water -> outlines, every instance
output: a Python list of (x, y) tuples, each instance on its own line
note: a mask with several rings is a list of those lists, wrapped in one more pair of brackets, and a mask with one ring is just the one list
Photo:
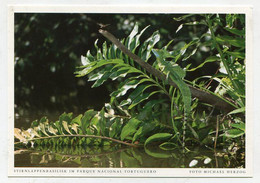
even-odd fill
[[(153, 146), (134, 148), (118, 145), (108, 146), (101, 147), (97, 146), (87, 147), (77, 146), (73, 147), (69, 146), (62, 147), (58, 146), (49, 147), (43, 146), (37, 146), (32, 149), (20, 149), (16, 146), (15, 153), (15, 167), (100, 167), (123, 168), (187, 168), (192, 167), (199, 168), (197, 167), (208, 168), (245, 168), (244, 149), (236, 150), (229, 150), (225, 148), (215, 151), (211, 149), (203, 147), (189, 147), (185, 150), (178, 148), (171, 150), (163, 150), (158, 147), (158, 145)], [(16, 116), (15, 123), (15, 127), (27, 129), (32, 121), (36, 119), (40, 119), (40, 115), (23, 115)], [(59, 114), (53, 113), (45, 115), (52, 121), (57, 120)], [(197, 164), (193, 165), (195, 161)]]
[[(108, 146), (102, 147), (78, 147), (37, 147), (33, 149), (16, 149), (15, 154), (15, 167), (99, 167), (122, 168), (163, 168), (188, 168), (192, 167), (199, 168), (197, 167), (208, 168), (244, 168), (244, 164), (243, 155), (239, 160), (238, 155), (232, 156), (229, 154), (222, 151), (214, 152), (206, 148), (195, 148), (190, 151), (185, 153), (180, 149), (175, 149), (168, 152), (157, 147), (139, 148), (132, 148), (120, 146), (116, 146), (112, 147)], [(193, 167), (194, 162), (198, 162)]]

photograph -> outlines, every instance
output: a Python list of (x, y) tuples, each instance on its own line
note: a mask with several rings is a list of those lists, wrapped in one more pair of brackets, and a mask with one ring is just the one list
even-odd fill
[(12, 11), (9, 24), (13, 46), (10, 60), (13, 80), (13, 101), (11, 113), (12, 137), (10, 167), (11, 175), (26, 176), (50, 176), (54, 175), (71, 176), (118, 176), (172, 177), (185, 175), (193, 177), (200, 176), (235, 176), (242, 177), (251, 175), (252, 163), (247, 158), (252, 155), (252, 150), (247, 143), (251, 133), (247, 129), (250, 117), (246, 115), (249, 104), (246, 95), (246, 68), (251, 61), (247, 51), (249, 46), (247, 34), (250, 30), (247, 11), (229, 12), (197, 12), (187, 11), (182, 13), (173, 11), (131, 12), (92, 11), (66, 12)]

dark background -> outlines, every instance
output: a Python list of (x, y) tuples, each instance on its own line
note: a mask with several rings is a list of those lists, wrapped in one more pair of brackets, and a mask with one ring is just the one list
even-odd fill
[[(94, 54), (94, 43), (96, 39), (100, 39), (98, 43), (100, 46), (106, 39), (98, 33), (99, 25), (96, 23), (110, 24), (107, 29), (119, 39), (126, 37), (131, 31), (137, 21), (141, 30), (148, 25), (152, 26), (143, 34), (143, 39), (148, 38), (154, 31), (159, 30), (162, 38), (156, 47), (160, 48), (174, 38), (173, 44), (187, 43), (196, 37), (201, 35), (206, 31), (204, 26), (188, 26), (184, 28), (179, 32), (175, 33), (179, 25), (183, 23), (174, 21), (172, 17), (178, 17), (181, 15), (161, 14), (75, 14), (29, 13), (15, 13), (15, 105), (16, 121), (15, 126), (20, 127), (27, 127), (33, 119), (38, 119), (42, 116), (46, 115), (52, 120), (56, 120), (61, 113), (65, 112), (82, 113), (91, 108), (99, 111), (104, 105), (104, 103), (109, 102), (109, 96), (113, 87), (113, 83), (107, 83), (97, 88), (91, 88), (92, 82), (87, 82), (87, 78), (76, 78), (74, 74), (76, 67), (81, 65), (81, 55), (85, 55), (88, 49)], [(202, 59), (210, 55), (210, 51), (199, 51), (190, 58), (188, 64), (193, 62), (194, 66), (198, 65)], [(205, 65), (205, 70), (200, 70), (186, 77), (193, 78), (203, 74), (211, 74), (215, 72), (216, 68), (209, 65)], [(194, 21), (194, 17), (192, 17), (190, 21)]]

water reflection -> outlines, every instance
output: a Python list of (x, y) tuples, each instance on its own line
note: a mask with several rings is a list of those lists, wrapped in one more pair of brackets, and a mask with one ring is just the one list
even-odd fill
[(170, 151), (166, 151), (156, 147), (140, 148), (131, 148), (118, 146), (90, 147), (82, 147), (78, 146), (74, 147), (61, 147), (58, 146), (54, 147), (37, 147), (33, 149), (16, 149), (15, 154), (15, 167), (99, 167), (122, 168), (154, 167), (155, 168), (187, 168), (192, 167), (199, 168), (197, 167), (208, 168), (243, 168), (245, 164), (243, 154), (232, 156), (229, 154), (222, 151), (215, 152), (206, 148), (199, 147), (195, 148), (188, 152), (184, 153), (182, 149), (175, 149)]

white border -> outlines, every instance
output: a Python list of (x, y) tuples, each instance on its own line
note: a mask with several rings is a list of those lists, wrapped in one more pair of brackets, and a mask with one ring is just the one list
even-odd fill
[[(228, 7), (218, 6), (157, 6), (151, 6), (143, 5), (135, 6), (131, 5), (127, 6), (105, 5), (73, 6), (44, 6), (25, 5), (21, 6), (9, 6), (8, 11), (8, 74), (8, 102), (9, 138), (8, 137), (9, 147), (9, 163), (8, 174), (9, 176), (32, 177), (51, 177), (55, 176), (62, 177), (138, 177), (253, 177), (253, 116), (252, 112), (253, 104), (253, 97), (252, 93), (253, 84), (252, 80), (253, 76), (252, 57), (253, 52), (252, 51), (252, 8), (243, 6), (232, 6)], [(173, 168), (123, 168), (113, 168), (113, 170), (121, 171), (121, 173), (97, 173), (100, 171), (107, 171), (112, 169), (110, 168), (14, 168), (14, 147), (13, 149), (14, 140), (13, 136), (14, 122), (14, 66), (12, 61), (14, 60), (14, 13), (18, 13), (21, 12), (43, 12), (47, 13), (51, 12), (60, 13), (171, 13), (175, 14), (180, 13), (245, 13), (246, 15), (246, 70), (247, 73), (246, 78), (246, 121), (246, 169), (231, 169), (219, 168), (207, 169)], [(61, 171), (66, 171), (66, 173), (45, 173), (41, 171), (48, 170), (50, 171), (55, 169)], [(156, 172), (147, 174), (139, 173), (134, 173), (134, 171), (141, 171), (143, 170), (150, 170)], [(84, 171), (96, 170), (90, 174), (77, 172), (80, 170), (86, 170)], [(242, 172), (240, 173), (230, 173), (232, 172)]]

